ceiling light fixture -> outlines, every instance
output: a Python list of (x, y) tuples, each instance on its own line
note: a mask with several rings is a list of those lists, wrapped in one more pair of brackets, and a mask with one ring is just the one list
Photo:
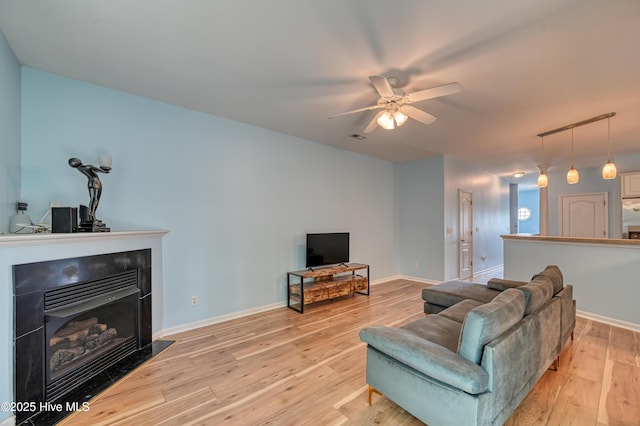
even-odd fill
[(574, 151), (574, 132), (572, 127), (571, 130), (571, 167), (568, 172), (567, 175), (567, 183), (570, 184), (575, 184), (579, 182), (579, 174), (573, 163)]
[[(573, 164), (573, 156), (574, 152), (573, 139), (573, 128), (581, 126), (605, 119), (607, 119), (610, 123), (610, 118), (616, 115), (616, 112), (611, 112), (571, 124), (552, 130), (538, 134), (537, 136), (543, 138), (546, 136), (556, 133), (568, 130), (572, 130), (572, 156), (571, 160), (572, 164), (567, 176), (567, 182), (570, 184), (576, 184), (579, 180), (579, 175)], [(611, 159), (610, 146), (610, 124), (608, 130), (608, 161), (603, 168), (602, 174), (604, 179), (614, 179), (617, 173), (615, 165)]]
[(538, 168), (540, 172), (539, 177), (538, 175), (537, 186), (540, 188), (544, 188), (548, 187), (548, 177), (546, 173), (546, 166), (538, 166)]
[(381, 113), (376, 120), (379, 126), (387, 130), (393, 130), (396, 126), (400, 127), (406, 122), (408, 118), (395, 103), (391, 103), (387, 106), (386, 110)]
[(611, 179), (615, 179), (617, 175), (617, 170), (615, 165), (612, 160), (611, 155), (610, 127), (610, 117), (607, 118), (608, 132), (608, 161), (603, 167), (602, 171), (602, 175), (603, 179), (607, 180)]
[[(538, 166), (539, 172), (540, 172), (538, 178), (537, 182), (537, 186), (541, 188), (544, 188), (548, 186), (548, 177), (546, 174), (546, 166)], [(544, 136), (541, 136), (541, 159), (544, 160)]]
[(525, 172), (523, 171), (517, 171), (519, 172), (514, 172), (513, 175), (514, 178), (520, 178), (524, 176), (525, 174)]

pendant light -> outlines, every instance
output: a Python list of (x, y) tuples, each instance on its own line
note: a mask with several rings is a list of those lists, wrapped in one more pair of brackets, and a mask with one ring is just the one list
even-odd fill
[(546, 173), (546, 167), (540, 166), (538, 166), (540, 173), (538, 177), (537, 183), (537, 187), (544, 188), (548, 187), (548, 177)]
[(608, 130), (608, 162), (604, 166), (602, 170), (602, 175), (603, 179), (615, 179), (617, 175), (617, 170), (615, 165), (612, 161), (611, 157), (610, 126), (610, 117), (607, 118)]
[(570, 184), (575, 184), (579, 182), (579, 174), (573, 163), (574, 151), (574, 143), (573, 126), (571, 129), (571, 158), (572, 162), (571, 167), (568, 172), (567, 175), (567, 183)]
[[(541, 188), (546, 188), (548, 185), (548, 177), (546, 173), (546, 166), (538, 166), (539, 172), (540, 172), (538, 178), (537, 182), (537, 186)], [(544, 159), (544, 136), (541, 136), (541, 158)]]

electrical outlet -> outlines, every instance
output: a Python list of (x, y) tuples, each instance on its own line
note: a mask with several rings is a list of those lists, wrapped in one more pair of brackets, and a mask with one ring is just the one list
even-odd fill
[(194, 306), (198, 304), (198, 296), (192, 296), (192, 305), (194, 305)]
[(415, 269), (419, 269), (420, 267), (419, 262), (414, 262), (414, 267)]

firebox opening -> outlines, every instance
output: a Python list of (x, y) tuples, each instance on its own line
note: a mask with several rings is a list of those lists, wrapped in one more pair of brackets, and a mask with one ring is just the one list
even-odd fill
[(125, 345), (132, 340), (137, 348), (137, 298), (133, 296), (124, 301), (112, 302), (71, 317), (58, 318), (46, 316), (47, 320), (46, 327), (48, 340), (47, 357), (49, 361), (47, 384), (79, 368), (83, 365), (119, 346)]

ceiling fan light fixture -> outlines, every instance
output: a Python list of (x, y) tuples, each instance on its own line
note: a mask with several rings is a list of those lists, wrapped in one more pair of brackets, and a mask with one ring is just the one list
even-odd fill
[(392, 114), (386, 111), (383, 112), (383, 113), (379, 115), (376, 121), (377, 121), (378, 125), (384, 129), (389, 130), (391, 130), (395, 128), (394, 119)]
[(403, 113), (399, 108), (398, 110), (393, 113), (393, 117), (395, 120), (397, 126), (399, 127), (403, 125), (408, 120), (408, 116)]

